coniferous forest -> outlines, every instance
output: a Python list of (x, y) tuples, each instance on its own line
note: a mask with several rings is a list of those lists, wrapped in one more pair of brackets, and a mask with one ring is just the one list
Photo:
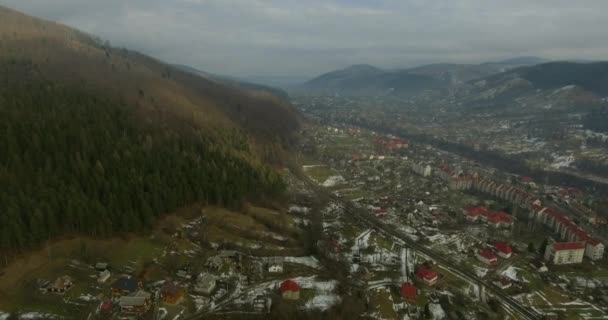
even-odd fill
[(251, 158), (253, 154), (245, 136), (234, 129), (228, 129), (215, 135), (205, 134), (195, 127), (158, 125), (139, 120), (132, 108), (117, 100), (107, 100), (83, 89), (69, 88), (42, 82), (0, 86), (0, 257), (4, 262), (25, 249), (34, 248), (47, 239), (67, 234), (85, 234), (101, 238), (119, 232), (138, 231), (150, 226), (158, 215), (197, 201), (234, 207), (246, 198), (280, 193), (284, 186), (278, 174), (270, 168)]

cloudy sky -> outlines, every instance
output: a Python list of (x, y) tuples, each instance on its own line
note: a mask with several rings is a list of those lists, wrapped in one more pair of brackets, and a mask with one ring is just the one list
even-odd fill
[(211, 72), (241, 76), (264, 75), (283, 76), (287, 75), (310, 76), (352, 64), (367, 63), (387, 68), (402, 67), (435, 62), (479, 62), (525, 55), (533, 55), (553, 59), (608, 59), (608, 18), (608, 0), (571, 1), (567, 0), (346, 0), (0, 0), (2, 4), (33, 15), (61, 22), (109, 40), (114, 45), (141, 51), (169, 62), (185, 64)]

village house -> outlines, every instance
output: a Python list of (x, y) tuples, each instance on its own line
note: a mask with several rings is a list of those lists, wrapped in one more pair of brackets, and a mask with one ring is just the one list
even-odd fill
[(409, 303), (415, 303), (417, 299), (417, 290), (416, 286), (411, 283), (403, 283), (401, 286), (401, 294), (405, 301)]
[(380, 146), (389, 150), (392, 150), (405, 149), (409, 147), (409, 141), (403, 139), (395, 138), (379, 138), (376, 140), (376, 144)]
[(167, 279), (163, 285), (160, 290), (160, 297), (162, 301), (168, 304), (180, 304), (183, 299), (186, 291), (182, 288), (177, 286), (174, 281)]
[(63, 294), (73, 287), (73, 281), (71, 277), (66, 275), (60, 277), (55, 280), (52, 285), (49, 286), (49, 292), (60, 294)]
[(256, 312), (260, 312), (260, 313), (269, 311), (272, 303), (272, 300), (268, 298), (261, 295), (259, 295), (254, 298), (253, 303), (253, 307)]
[(100, 273), (97, 279), (97, 282), (101, 284), (105, 283), (110, 277), (111, 276), (111, 272), (107, 269), (101, 272)]
[(223, 260), (218, 256), (215, 256), (211, 257), (207, 260), (206, 265), (210, 270), (217, 271), (221, 268), (223, 264)]
[(599, 260), (603, 258), (605, 248), (604, 244), (599, 241), (599, 240), (591, 238), (588, 238), (586, 242), (586, 247), (585, 254), (589, 259), (594, 260)]
[(100, 308), (101, 313), (105, 316), (109, 315), (111, 313), (113, 305), (111, 300), (109, 300), (104, 302), (103, 302)]
[(135, 292), (139, 287), (138, 281), (131, 277), (123, 276), (115, 281), (111, 286), (112, 296), (126, 296), (131, 294)]
[(108, 270), (108, 263), (102, 262), (98, 263), (96, 263), (95, 268), (96, 271), (101, 272)]
[(539, 260), (535, 260), (530, 263), (530, 266), (534, 268), (537, 272), (542, 273), (548, 272), (548, 269), (545, 263)]
[(43, 293), (47, 293), (49, 290), (50, 285), (50, 281), (43, 279), (37, 279), (37, 281), (38, 289)]
[(432, 172), (432, 169), (430, 165), (422, 163), (415, 163), (413, 164), (412, 165), (412, 170), (416, 173), (424, 177), (428, 177), (431, 176)]
[(488, 216), (488, 217), (487, 221), (489, 226), (496, 228), (507, 227), (509, 227), (513, 225), (513, 220), (511, 216), (503, 212), (493, 213), (492, 211)]
[(583, 260), (585, 249), (585, 244), (582, 242), (563, 242), (557, 243), (549, 244), (546, 249), (545, 254), (545, 260), (551, 262), (556, 265), (570, 264), (574, 264), (581, 263)]
[(508, 245), (501, 241), (499, 241), (494, 244), (495, 251), (496, 249), (496, 254), (500, 257), (506, 259), (510, 258), (512, 254), (512, 248)]
[(292, 280), (286, 280), (280, 284), (280, 291), (283, 298), (283, 299), (290, 300), (298, 300), (300, 296), (300, 294), (301, 288), (299, 284)]
[(283, 263), (279, 262), (272, 262), (274, 263), (269, 263), (268, 268), (269, 269), (267, 269), (269, 273), (282, 273), (283, 271)]
[(487, 222), (489, 226), (496, 228), (505, 227), (509, 227), (513, 225), (513, 217), (503, 212), (495, 212), (491, 211), (486, 208), (482, 207), (466, 207), (463, 211), (466, 216), (466, 219), (470, 222), (475, 222), (479, 220)]
[(387, 215), (388, 213), (386, 209), (381, 208), (377, 208), (373, 210), (373, 212), (374, 216), (379, 217), (383, 217)]
[(483, 214), (484, 213), (488, 210), (482, 207), (468, 207), (463, 210), (463, 211), (466, 216), (467, 221), (472, 222), (477, 222)]
[(496, 256), (491, 252), (485, 249), (481, 249), (483, 250), (478, 251), (477, 256), (478, 260), (488, 265), (496, 265), (498, 260)]
[(188, 273), (188, 270), (182, 269), (181, 269), (177, 271), (176, 276), (183, 279), (189, 280), (193, 277)]
[(212, 293), (216, 286), (217, 281), (217, 277), (211, 274), (200, 274), (198, 278), (194, 288), (194, 292), (206, 295), (210, 295)]
[(505, 277), (501, 277), (492, 282), (494, 283), (493, 284), (502, 289), (507, 289), (511, 287), (512, 286), (512, 282), (509, 279)]
[(132, 295), (126, 296), (122, 296), (119, 300), (118, 305), (120, 306), (121, 312), (126, 313), (139, 313), (137, 314), (145, 313), (148, 309), (150, 305), (151, 299), (151, 294), (145, 291), (141, 290)]
[(435, 285), (438, 279), (438, 274), (435, 272), (429, 269), (425, 268), (421, 268), (416, 272), (416, 277), (421, 281), (425, 283), (426, 285), (431, 286)]

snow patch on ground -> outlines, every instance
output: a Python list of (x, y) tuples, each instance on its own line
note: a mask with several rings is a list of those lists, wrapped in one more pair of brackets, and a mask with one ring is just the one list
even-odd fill
[(162, 320), (166, 317), (168, 313), (167, 309), (163, 308), (159, 308), (158, 311), (159, 316), (157, 317), (161, 320)]
[(478, 301), (481, 299), (480, 294), (480, 289), (478, 285), (471, 283), (468, 289), (468, 292), (471, 297), (475, 300)]
[(571, 167), (572, 163), (574, 163), (575, 159), (576, 158), (572, 155), (562, 156), (555, 154), (552, 154), (553, 158), (553, 163), (549, 165), (551, 168), (556, 169)]
[(509, 266), (506, 270), (501, 273), (504, 276), (514, 281), (519, 281), (517, 270), (519, 269), (512, 266)]
[(311, 256), (303, 256), (301, 257), (284, 257), (284, 262), (293, 263), (304, 265), (313, 268), (318, 269), (320, 266), (319, 262), (315, 257)]
[(475, 267), (476, 271), (476, 275), (480, 278), (481, 278), (485, 277), (489, 270), (490, 269), (479, 267)]
[(46, 319), (59, 319), (60, 317), (51, 314), (36, 312), (30, 312), (28, 313), (20, 314), (19, 319), (23, 320), (27, 320)]
[(305, 214), (309, 212), (310, 210), (310, 208), (304, 206), (292, 205), (291, 205), (288, 210), (289, 213), (298, 213)]
[(323, 311), (328, 309), (332, 306), (340, 302), (341, 301), (339, 297), (337, 295), (333, 294), (319, 294), (321, 295), (317, 295), (311, 300), (306, 303), (305, 306), (308, 309), (319, 309)]
[(294, 217), (293, 220), (297, 225), (301, 225), (308, 226), (310, 224), (310, 220), (308, 219)]
[(432, 303), (430, 304), (429, 305), (429, 310), (432, 316), (432, 319), (437, 320), (442, 320), (447, 318), (445, 317), (447, 317), (445, 312), (439, 304), (436, 304)]
[(575, 88), (577, 86), (573, 85), (569, 85), (565, 86), (555, 90), (552, 94), (554, 94), (564, 91), (570, 90)]
[(85, 301), (91, 301), (96, 300), (98, 299), (94, 296), (89, 294), (84, 294), (80, 296), (79, 299)]
[(322, 184), (323, 187), (333, 187), (337, 185), (345, 182), (345, 180), (342, 176), (338, 175), (334, 175), (336, 176), (331, 176), (325, 180)]
[(304, 171), (306, 171), (312, 168), (321, 167), (326, 167), (326, 165), (325, 165), (319, 164), (321, 165), (303, 165), (302, 167)]
[(369, 239), (372, 232), (372, 230), (368, 229), (359, 234), (355, 240), (355, 243), (352, 248), (352, 251), (356, 251), (357, 249), (361, 250), (369, 247)]

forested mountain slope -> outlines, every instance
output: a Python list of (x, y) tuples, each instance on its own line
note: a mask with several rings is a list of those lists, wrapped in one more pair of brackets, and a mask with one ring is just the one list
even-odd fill
[(205, 202), (235, 207), (246, 198), (274, 195), (282, 191), (283, 184), (278, 174), (268, 164), (270, 159), (278, 164), (295, 137), (299, 122), (298, 115), (284, 100), (262, 91), (243, 91), (175, 68), (135, 52), (113, 48), (85, 34), (58, 24), (37, 19), (0, 7), (0, 182), (0, 259), (7, 261), (16, 254), (49, 238), (75, 233), (105, 236), (115, 232), (139, 230), (151, 224), (157, 216), (193, 202)]

